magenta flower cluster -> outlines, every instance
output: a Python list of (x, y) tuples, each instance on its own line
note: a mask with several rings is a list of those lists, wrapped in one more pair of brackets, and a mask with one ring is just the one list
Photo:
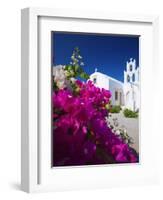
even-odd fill
[(101, 89), (97, 87), (89, 80), (86, 84), (76, 79), (75, 84), (75, 91), (66, 88), (53, 91), (52, 99), (53, 105), (53, 166), (88, 165), (102, 164), (115, 163), (129, 163), (138, 162), (138, 156), (136, 152), (130, 147), (125, 142), (112, 132), (112, 131), (108, 126), (105, 119), (108, 115), (108, 110), (106, 107), (110, 101), (111, 93), (105, 89)]

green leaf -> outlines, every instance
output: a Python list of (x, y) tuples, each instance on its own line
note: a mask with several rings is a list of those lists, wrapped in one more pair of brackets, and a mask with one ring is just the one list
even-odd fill
[(75, 73), (76, 72), (79, 70), (79, 65), (78, 65), (74, 66)]

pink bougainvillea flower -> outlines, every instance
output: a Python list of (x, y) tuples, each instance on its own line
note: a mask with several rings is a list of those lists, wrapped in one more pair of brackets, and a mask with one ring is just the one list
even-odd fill
[(53, 162), (54, 166), (76, 165), (95, 164), (118, 163), (125, 163), (138, 162), (138, 154), (121, 139), (113, 133), (111, 129), (108, 126), (105, 118), (108, 116), (108, 110), (105, 109), (105, 105), (109, 103), (111, 95), (110, 91), (96, 87), (90, 80), (86, 83), (77, 80), (75, 83), (78, 88), (79, 86), (79, 92), (75, 94), (67, 88), (61, 89), (54, 91), (52, 96), (53, 108), (53, 122), (54, 126), (53, 137)]

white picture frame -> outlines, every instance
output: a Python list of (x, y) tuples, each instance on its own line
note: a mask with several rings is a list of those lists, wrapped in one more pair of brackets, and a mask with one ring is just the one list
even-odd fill
[[(153, 137), (158, 137), (158, 132), (157, 121), (155, 117), (155, 111), (151, 105), (156, 103), (156, 98), (150, 95), (150, 87), (152, 91), (158, 82), (157, 78), (158, 68), (158, 16), (146, 16), (96, 12), (68, 11), (43, 8), (26, 8), (22, 10), (21, 33), (22, 49), (21, 64), (22, 68), (21, 77), (21, 94), (22, 101), (21, 108), (22, 112), (21, 135), (21, 186), (22, 190), (27, 192), (48, 191), (54, 191), (74, 189), (89, 189), (113, 187), (116, 186), (131, 185), (154, 184), (158, 182), (158, 158), (157, 153), (158, 149), (157, 144), (153, 142)], [(46, 137), (44, 129), (50, 131), (50, 113), (51, 105), (50, 84), (51, 70), (47, 66), (47, 69), (43, 66), (50, 65), (50, 42), (49, 31), (55, 30), (60, 31), (84, 32), (85, 27), (87, 32), (130, 34), (142, 35), (141, 58), (141, 95), (142, 93), (141, 104), (140, 149), (141, 153), (140, 158), (140, 163), (135, 165), (100, 166), (78, 167), (68, 167), (56, 169), (51, 169), (50, 158), (50, 134)], [(149, 107), (152, 114), (149, 116)], [(45, 105), (48, 105), (45, 111)], [(148, 140), (146, 140), (147, 136), (148, 131)], [(111, 29), (107, 25), (110, 25)]]

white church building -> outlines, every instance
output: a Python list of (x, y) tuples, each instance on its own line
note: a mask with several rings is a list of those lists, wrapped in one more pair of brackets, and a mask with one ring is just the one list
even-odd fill
[(98, 73), (97, 68), (94, 73), (90, 75), (90, 80), (92, 80), (94, 84), (98, 87), (106, 89), (111, 91), (112, 96), (111, 97), (111, 104), (114, 105), (119, 105), (123, 108), (127, 108), (132, 110), (133, 111), (137, 111), (139, 110), (140, 102), (140, 96), (139, 73), (139, 68), (140, 67), (136, 66), (136, 60), (131, 58), (130, 59), (130, 60), (126, 62), (126, 70), (124, 70), (124, 81), (122, 82), (111, 77), (105, 74), (99, 72)]

